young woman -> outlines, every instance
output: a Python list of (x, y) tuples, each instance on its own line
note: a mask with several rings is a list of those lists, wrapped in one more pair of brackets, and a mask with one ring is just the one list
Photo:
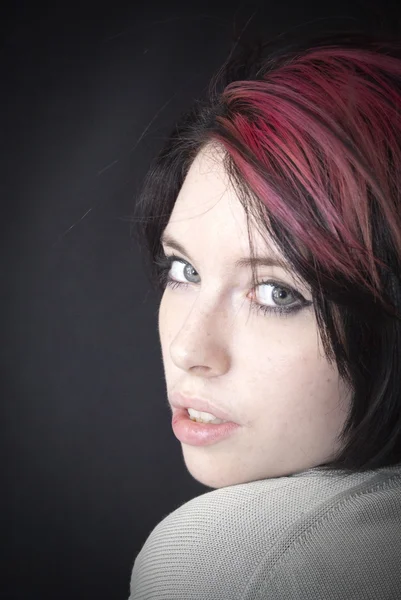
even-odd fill
[(160, 289), (159, 331), (173, 431), (181, 444), (186, 468), (200, 483), (215, 489), (188, 502), (162, 520), (152, 532), (134, 563), (130, 600), (295, 599), (400, 599), (401, 591), (401, 42), (347, 31), (280, 46), (260, 43), (227, 62), (210, 84), (208, 101), (200, 101), (182, 118), (148, 174), (138, 206), (141, 235), (146, 242), (154, 278)]

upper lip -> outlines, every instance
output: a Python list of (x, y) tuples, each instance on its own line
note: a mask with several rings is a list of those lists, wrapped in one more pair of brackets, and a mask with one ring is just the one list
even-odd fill
[(223, 420), (234, 422), (229, 414), (221, 409), (214, 406), (210, 401), (196, 397), (191, 397), (179, 392), (176, 392), (171, 395), (170, 402), (171, 406), (178, 408), (186, 408), (184, 409), (192, 408), (198, 411), (211, 413), (216, 417)]

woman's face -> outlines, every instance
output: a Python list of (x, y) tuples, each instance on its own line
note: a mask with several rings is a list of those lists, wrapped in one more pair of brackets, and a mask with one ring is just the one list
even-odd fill
[[(350, 404), (350, 393), (340, 379), (337, 370), (324, 357), (312, 305), (284, 316), (274, 312), (248, 311), (252, 301), (267, 307), (299, 305), (299, 300), (288, 290), (288, 286), (309, 302), (313, 299), (307, 288), (299, 285), (291, 274), (276, 266), (257, 266), (258, 282), (273, 279), (287, 290), (287, 295), (275, 284), (252, 287), (250, 266), (235, 267), (235, 260), (250, 256), (246, 214), (223, 169), (222, 155), (209, 147), (198, 154), (189, 171), (178, 197), (165, 232), (179, 242), (187, 252), (181, 253), (164, 244), (165, 254), (175, 254), (189, 263), (174, 262), (170, 272), (173, 279), (190, 285), (175, 288), (167, 287), (161, 301), (159, 313), (159, 330), (168, 397), (170, 401), (173, 393), (205, 399), (230, 415), (232, 421), (241, 425), (228, 437), (205, 447), (182, 443), (182, 452), (187, 469), (194, 478), (208, 487), (215, 488), (296, 473), (328, 462), (338, 449), (336, 438), (344, 423)], [(253, 229), (254, 253), (259, 257), (272, 256), (272, 250), (279, 254), (271, 242), (270, 250)]]

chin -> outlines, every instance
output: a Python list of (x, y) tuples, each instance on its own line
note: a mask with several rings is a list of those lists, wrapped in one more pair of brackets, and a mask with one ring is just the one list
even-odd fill
[(223, 457), (217, 458), (213, 452), (208, 453), (208, 447), (200, 448), (182, 444), (182, 449), (185, 465), (189, 474), (197, 481), (208, 488), (217, 489), (243, 483), (248, 483), (258, 478), (251, 475), (253, 474), (242, 472), (239, 468), (238, 461), (233, 459), (232, 455), (226, 455), (225, 461)]
[(211, 473), (204, 470), (203, 472), (195, 469), (192, 469), (187, 466), (187, 469), (190, 475), (197, 481), (203, 485), (209, 488), (214, 489), (218, 489), (241, 483), (244, 483), (236, 479), (231, 479), (227, 478), (215, 473)]

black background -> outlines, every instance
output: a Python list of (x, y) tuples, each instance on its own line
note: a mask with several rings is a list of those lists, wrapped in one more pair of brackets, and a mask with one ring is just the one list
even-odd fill
[(125, 600), (129, 595), (129, 581), (134, 558), (156, 524), (185, 501), (210, 490), (192, 479), (183, 463), (180, 445), (172, 433), (157, 328), (157, 305), (129, 227), (137, 193), (150, 162), (182, 110), (205, 89), (210, 77), (229, 54), (235, 34), (245, 27), (244, 36), (256, 29), (272, 36), (309, 22), (317, 30), (335, 24), (400, 31), (400, 12), (396, 3), (360, 1), (331, 3), (295, 2), (135, 2), (82, 5), (13, 2), (2, 8), (1, 144), (2, 250), (2, 330), (1, 365), (3, 380), (3, 484), (4, 553), (1, 599), (34, 600), (85, 598)]

